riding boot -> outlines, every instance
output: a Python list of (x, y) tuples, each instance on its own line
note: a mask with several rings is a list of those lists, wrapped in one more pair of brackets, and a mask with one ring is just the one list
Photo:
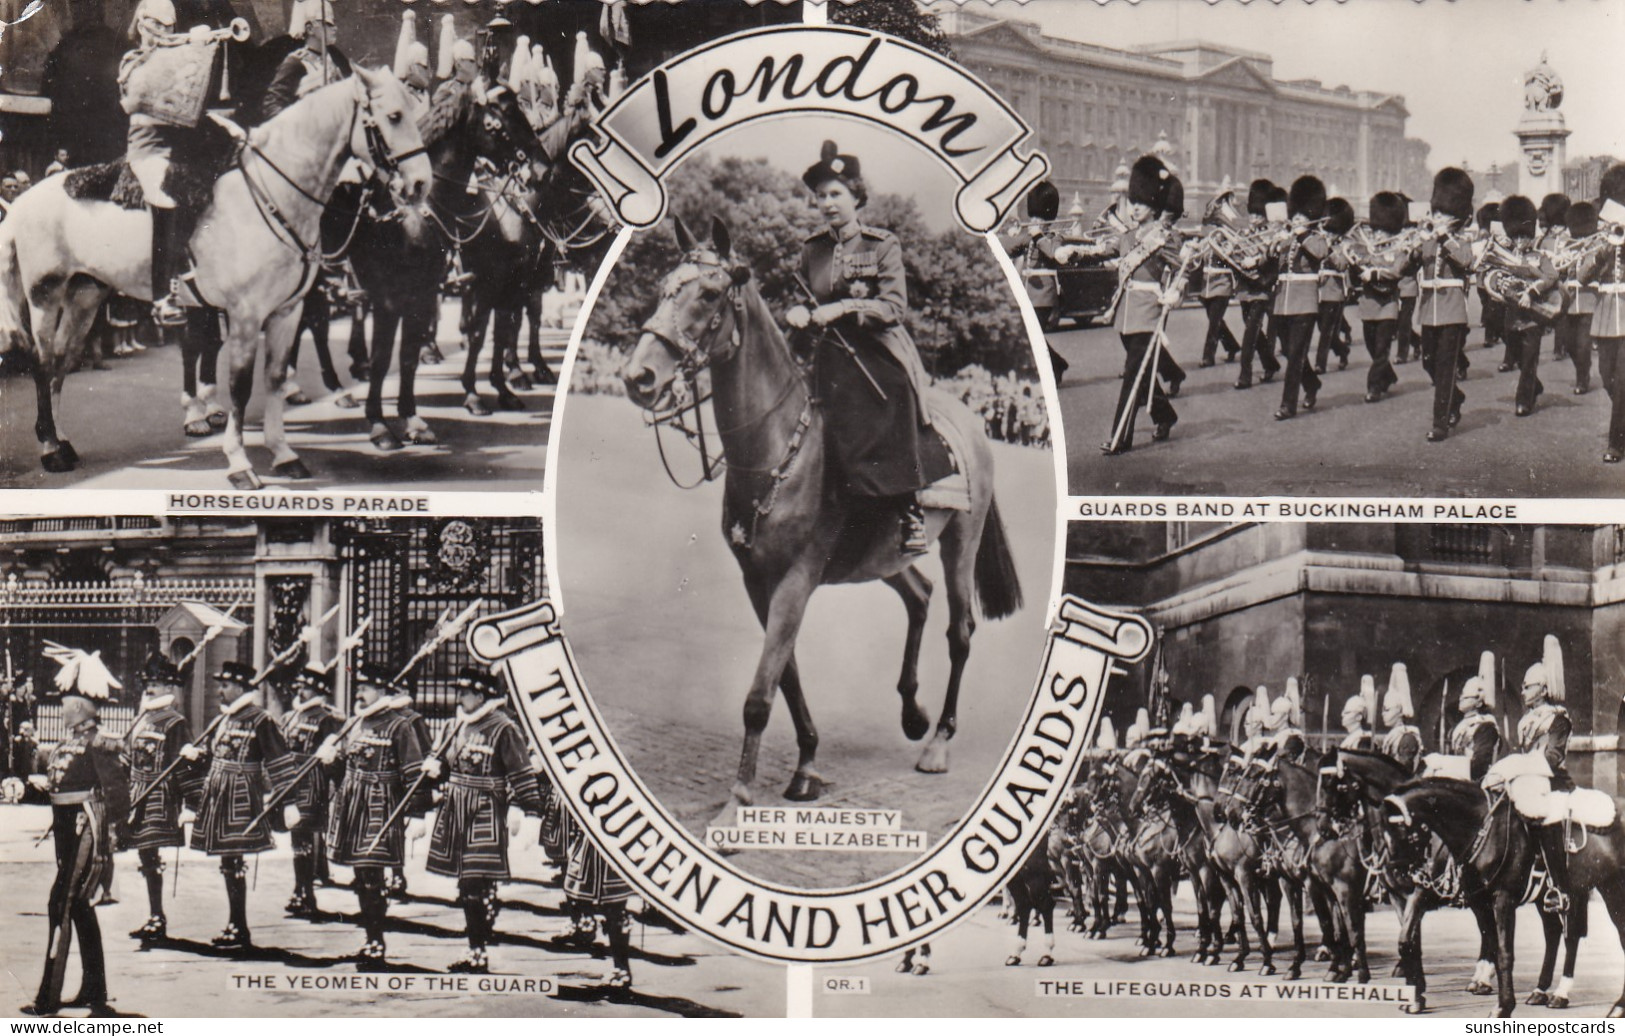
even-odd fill
[(908, 495), (905, 500), (902, 517), (902, 552), (907, 555), (922, 555), (928, 552), (930, 545), (927, 533), (924, 509), (920, 504), (916, 495)]
[(152, 225), (151, 242), (151, 286), (154, 322), (160, 329), (179, 325), (185, 318), (175, 296), (175, 281), (179, 273), (179, 262), (176, 224), (180, 221), (177, 208), (150, 208)]

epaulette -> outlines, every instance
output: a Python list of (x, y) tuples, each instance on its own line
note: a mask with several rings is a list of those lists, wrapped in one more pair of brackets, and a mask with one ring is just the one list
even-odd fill
[(804, 243), (809, 243), (824, 237), (832, 235), (830, 229), (826, 227), (810, 234), (803, 239)]
[(896, 240), (895, 235), (890, 231), (884, 228), (874, 227), (865, 225), (861, 227), (861, 234), (877, 240)]

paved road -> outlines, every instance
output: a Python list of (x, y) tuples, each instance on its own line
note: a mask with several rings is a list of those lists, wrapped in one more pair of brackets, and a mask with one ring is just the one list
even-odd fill
[[(245, 438), (250, 457), (270, 486), (306, 489), (540, 490), (553, 397), (551, 386), (520, 393), (529, 409), (475, 418), (462, 409), (461, 374), (464, 356), (457, 337), (459, 302), (444, 302), (437, 341), (447, 361), (418, 369), (418, 410), (440, 438), (440, 444), (384, 454), (371, 447), (361, 409), (340, 409), (322, 385), (312, 343), (303, 342), (298, 373), (301, 386), (315, 402), (287, 411), (288, 436), (315, 478), (297, 483), (272, 477), (261, 431), (262, 402), (257, 387)], [(109, 371), (84, 370), (70, 376), (64, 388), (64, 427), (84, 463), (74, 473), (51, 475), (40, 469), (34, 433), (35, 395), (31, 377), (0, 377), (0, 488), (143, 488), (221, 490), (228, 488), (220, 435), (191, 439), (181, 433), (181, 363), (175, 347), (159, 347), (128, 358), (109, 360)], [(334, 321), (330, 335), (342, 378), (347, 367), (343, 354), (351, 323), (347, 316)], [(569, 332), (550, 328), (544, 332), (544, 355), (557, 370)], [(484, 377), (491, 348), (489, 340), (480, 361), (481, 385), (488, 404), (494, 400)], [(385, 413), (394, 421), (395, 378), (385, 384)]]
[[(1625, 468), (1601, 464), (1610, 402), (1600, 387), (1576, 397), (1572, 363), (1552, 359), (1550, 335), (1545, 339), (1540, 371), (1546, 389), (1534, 414), (1522, 419), (1513, 414), (1517, 373), (1496, 373), (1502, 350), (1482, 348), (1482, 328), (1471, 327), (1467, 353), (1472, 365), (1461, 387), (1467, 396), (1462, 422), (1445, 443), (1425, 443), (1431, 420), (1431, 384), (1417, 361), (1396, 367), (1400, 381), (1392, 394), (1375, 405), (1362, 402), (1369, 365), (1354, 308), (1348, 310), (1357, 340), (1348, 370), (1330, 370), (1315, 410), (1281, 423), (1272, 419), (1281, 399), (1280, 379), (1244, 390), (1233, 389), (1239, 366), (1222, 362), (1210, 369), (1198, 368), (1205, 317), (1198, 308), (1176, 311), (1168, 324), (1174, 353), (1189, 375), (1175, 404), (1181, 417), (1169, 442), (1150, 443), (1151, 423), (1143, 411), (1132, 453), (1106, 458), (1097, 448), (1109, 435), (1124, 358), (1118, 334), (1108, 328), (1067, 331), (1051, 336), (1055, 347), (1072, 365), (1059, 391), (1068, 449), (1069, 481), (1072, 494), (1168, 494), (1392, 496), (1613, 497), (1625, 489)], [(1228, 323), (1239, 335), (1240, 315), (1232, 305)]]
[[(1183, 891), (1175, 903), (1178, 957), (1141, 959), (1130, 926), (1117, 926), (1106, 941), (1087, 941), (1082, 935), (1065, 931), (1064, 906), (1057, 911), (1055, 966), (1037, 969), (1043, 936), (1034, 934), (1020, 967), (1006, 967), (1004, 961), (1016, 945), (1015, 931), (991, 905), (933, 944), (932, 968), (927, 976), (899, 975), (894, 969), (898, 959), (820, 970), (814, 1009), (818, 1016), (1025, 1016), (1352, 1017), (1396, 1019), (1401, 980), (1391, 977), (1398, 931), (1396, 912), (1385, 906), (1368, 915), (1368, 945), (1374, 982), (1366, 987), (1343, 986), (1313, 995), (1351, 997), (1308, 1002), (1280, 998), (1290, 984), (1281, 976), (1259, 977), (1255, 962), (1244, 972), (1191, 964), (1195, 925), (1194, 903)], [(1579, 1022), (1602, 1017), (1619, 994), (1625, 958), (1603, 905), (1593, 899), (1587, 939), (1581, 944), (1571, 1008), (1561, 1011), (1522, 1006), (1522, 998), (1534, 985), (1541, 954), (1541, 931), (1532, 905), (1518, 911), (1515, 975), (1520, 1004), (1514, 1016), (1523, 1021)], [(1466, 910), (1445, 910), (1428, 915), (1422, 937), (1429, 980), (1426, 1016), (1465, 1019), (1493, 1016), (1495, 999), (1465, 993), (1478, 947), (1477, 930)], [(1113, 983), (1140, 982), (1138, 987), (1118, 986), (1116, 998), (1041, 995), (1039, 981), (1077, 983), (1089, 993)], [(823, 992), (826, 979), (867, 977), (872, 991), (867, 995), (833, 995)], [(1327, 964), (1305, 964), (1304, 980), (1322, 986)], [(1258, 998), (1241, 999), (1240, 988), (1251, 983)], [(1222, 998), (1212, 985), (1226, 983), (1231, 995)]]
[[(343, 887), (318, 890), (319, 904), (332, 918), (319, 924), (282, 916), (292, 883), (291, 853), (282, 834), (279, 847), (250, 864), (249, 922), (257, 947), (239, 955), (208, 946), (225, 921), (224, 891), (215, 860), (184, 850), (177, 879), (173, 849), (165, 852), (170, 942), (142, 951), (126, 934), (147, 918), (145, 887), (131, 852), (117, 856), (116, 904), (98, 909), (116, 1012), (153, 1017), (379, 1016), (426, 1017), (507, 1016), (650, 1017), (784, 1014), (784, 969), (729, 955), (697, 937), (651, 923), (633, 931), (633, 990), (614, 992), (601, 984), (612, 968), (603, 941), (591, 952), (552, 941), (569, 927), (553, 870), (534, 846), (513, 853), (515, 880), (503, 886), (498, 942), (491, 949), (493, 977), (553, 978), (558, 994), (459, 994), (443, 991), (293, 991), (289, 982), (357, 976), (354, 967), (342, 960), (362, 942), (353, 892)], [(0, 805), (0, 987), (0, 1015), (32, 1001), (40, 977), (46, 936), (45, 902), (55, 872), (49, 843), (36, 846), (33, 839), (51, 823), (48, 807)], [(422, 847), (407, 867), (412, 899), (391, 906), (387, 940), (396, 971), (378, 978), (426, 979), (446, 976), (445, 968), (466, 950), (454, 881), (425, 873)], [(269, 977), (272, 988), (242, 988), (237, 976)], [(65, 987), (69, 997), (77, 990), (77, 953)], [(348, 884), (349, 871), (335, 867), (335, 878)], [(84, 1009), (70, 1009), (63, 1014), (85, 1016)]]

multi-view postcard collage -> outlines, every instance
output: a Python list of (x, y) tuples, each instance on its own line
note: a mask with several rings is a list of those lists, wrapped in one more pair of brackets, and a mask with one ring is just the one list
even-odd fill
[(44, 1032), (145, 1033), (148, 1020), (823, 1018), (1507, 1019), (1602, 1033), (1625, 1009), (1625, 163), (1625, 0), (855, 0), (0, 0), (0, 1012)]

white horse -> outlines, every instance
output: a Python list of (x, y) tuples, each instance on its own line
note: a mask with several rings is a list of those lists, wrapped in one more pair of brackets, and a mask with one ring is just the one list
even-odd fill
[[(230, 484), (239, 489), (261, 488), (241, 436), (257, 357), (264, 352), (265, 442), (273, 455), (273, 474), (299, 480), (311, 475), (285, 438), (282, 386), (303, 300), (320, 260), (320, 218), (347, 159), (354, 157), (399, 176), (399, 194), (412, 203), (423, 196), (432, 172), (404, 89), (391, 72), (356, 69), (352, 77), (316, 90), (249, 134), (236, 164), (217, 181), (189, 244), (196, 260), (195, 293), (225, 314), (231, 405), (224, 440)], [(0, 351), (32, 344), (36, 356), (37, 432), (45, 471), (70, 471), (79, 459), (59, 425), (63, 379), (77, 365), (93, 315), (112, 290), (136, 299), (150, 300), (150, 212), (99, 200), (71, 198), (64, 189), (65, 175), (58, 173), (19, 198), (0, 227)]]

